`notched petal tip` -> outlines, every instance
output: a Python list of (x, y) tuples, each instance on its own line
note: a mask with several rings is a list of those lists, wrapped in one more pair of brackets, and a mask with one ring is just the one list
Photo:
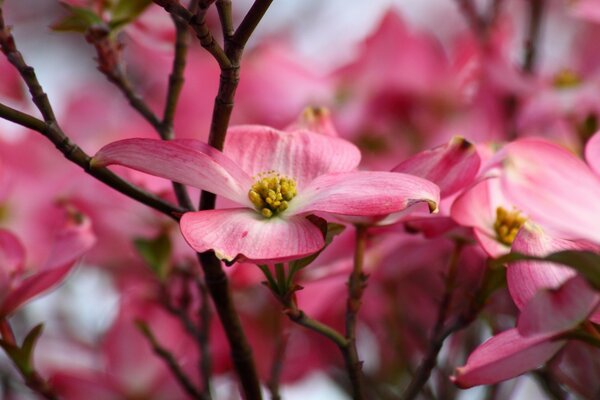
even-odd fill
[(439, 213), (439, 209), (438, 204), (437, 202), (431, 200), (427, 200), (428, 207), (431, 214), (435, 214)]

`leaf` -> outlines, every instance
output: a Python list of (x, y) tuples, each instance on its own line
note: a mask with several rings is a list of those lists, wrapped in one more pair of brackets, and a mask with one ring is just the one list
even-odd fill
[(51, 29), (56, 31), (85, 33), (90, 27), (103, 24), (101, 17), (89, 9), (81, 7), (77, 7), (62, 3), (63, 6), (67, 9), (68, 13), (65, 17), (56, 23), (51, 25)]
[(561, 264), (571, 268), (580, 273), (588, 282), (594, 288), (600, 291), (600, 255), (590, 251), (572, 250), (566, 250), (550, 254), (544, 257), (532, 256), (514, 252), (501, 257), (494, 261), (494, 263), (503, 264), (519, 261), (534, 261), (551, 262)]
[(36, 344), (43, 330), (43, 324), (38, 324), (26, 336), (21, 347), (10, 344), (3, 340), (0, 340), (0, 345), (9, 357), (23, 374), (23, 375), (28, 376), (34, 372), (33, 359), (33, 352)]
[(151, 0), (117, 0), (110, 9), (111, 19), (109, 26), (112, 31), (117, 30), (135, 20), (152, 2)]
[(164, 280), (167, 277), (170, 270), (170, 262), (172, 251), (172, 246), (170, 238), (167, 232), (163, 232), (153, 239), (137, 238), (134, 241), (134, 245), (141, 256), (160, 280)]

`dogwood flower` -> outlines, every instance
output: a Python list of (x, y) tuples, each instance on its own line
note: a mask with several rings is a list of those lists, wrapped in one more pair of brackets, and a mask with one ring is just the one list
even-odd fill
[(224, 154), (198, 140), (182, 139), (167, 142), (153, 139), (129, 139), (108, 144), (97, 153), (92, 162), (92, 166), (118, 164), (211, 192), (237, 203), (239, 207), (185, 213), (180, 222), (181, 232), (190, 246), (198, 252), (213, 250), (220, 259), (230, 262), (244, 259), (256, 262), (284, 261), (312, 254), (325, 246), (321, 230), (305, 216), (312, 214), (359, 216), (384, 215), (402, 210), (416, 203), (427, 202), (432, 211), (437, 209), (439, 198), (439, 187), (424, 179), (403, 173), (355, 171), (360, 159), (360, 151), (352, 144), (342, 139), (318, 134), (303, 129), (286, 132), (263, 126), (240, 126), (229, 130)]
[(65, 226), (58, 232), (50, 255), (47, 261), (39, 270), (31, 271), (25, 268), (25, 250), (19, 239), (8, 230), (0, 229), (0, 318), (4, 318), (12, 314), (20, 307), (35, 297), (50, 290), (61, 283), (71, 270), (78, 259), (95, 244), (96, 238), (91, 229), (91, 222), (86, 218), (81, 216), (82, 220), (73, 220), (69, 219)]

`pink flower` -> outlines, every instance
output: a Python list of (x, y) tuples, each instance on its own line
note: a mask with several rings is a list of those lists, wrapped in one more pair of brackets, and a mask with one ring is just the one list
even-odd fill
[(30, 272), (24, 267), (25, 251), (19, 239), (7, 230), (0, 230), (0, 318), (6, 317), (32, 298), (53, 288), (63, 281), (72, 268), (74, 264), (95, 242), (95, 237), (91, 230), (90, 221), (86, 219), (68, 221), (67, 225), (58, 232), (52, 251), (46, 263), (38, 271)]
[(600, 304), (600, 298), (581, 277), (575, 277), (568, 281), (558, 289), (539, 291), (522, 311), (516, 327), (496, 335), (477, 348), (468, 358), (466, 365), (457, 369), (452, 379), (458, 386), (465, 388), (485, 384), (491, 384), (512, 378), (541, 366), (553, 357), (567, 342), (560, 335), (575, 328), (588, 317), (591, 312)]
[(240, 207), (185, 213), (180, 222), (182, 234), (190, 246), (199, 253), (213, 249), (220, 259), (230, 262), (245, 259), (257, 262), (283, 261), (312, 254), (324, 246), (323, 232), (305, 216), (317, 213), (350, 216), (377, 216), (400, 211), (418, 202), (427, 202), (433, 211), (439, 201), (439, 187), (424, 179), (402, 173), (354, 171), (360, 160), (360, 153), (355, 146), (344, 140), (303, 130), (285, 132), (262, 126), (242, 126), (230, 129), (224, 154), (197, 140), (177, 140), (168, 142), (146, 139), (133, 139), (114, 142), (101, 149), (94, 158), (92, 165), (118, 164), (209, 191), (237, 203)]
[(513, 142), (504, 147), (500, 154), (503, 158), (504, 172), (501, 176), (502, 188), (504, 193), (517, 208), (523, 211), (536, 222), (551, 230), (559, 236), (574, 239), (584, 239), (600, 244), (600, 187), (599, 162), (597, 156), (600, 151), (600, 136), (598, 132), (589, 142), (586, 148), (586, 155), (589, 165), (564, 148), (543, 139), (524, 139)]
[[(527, 261), (508, 265), (507, 278), (510, 293), (521, 312), (517, 323), (517, 327), (496, 335), (477, 348), (469, 357), (465, 366), (458, 368), (453, 379), (456, 384), (463, 388), (484, 384), (491, 384), (514, 377), (539, 367), (552, 358), (567, 342), (561, 335), (574, 329), (587, 319), (596, 320), (600, 314), (596, 311), (600, 305), (600, 295), (590, 288), (585, 280), (567, 268), (543, 262)], [(550, 237), (544, 234), (539, 228), (526, 224), (520, 231), (513, 244), (513, 249), (521, 253), (542, 256), (559, 250), (584, 248), (584, 245)]]

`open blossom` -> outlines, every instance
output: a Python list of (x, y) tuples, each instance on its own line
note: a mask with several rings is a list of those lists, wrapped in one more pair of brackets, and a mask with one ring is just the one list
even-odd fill
[(240, 126), (229, 130), (224, 154), (197, 140), (176, 140), (167, 142), (148, 139), (133, 139), (114, 142), (101, 149), (94, 158), (92, 165), (119, 164), (211, 192), (237, 203), (240, 207), (184, 213), (180, 223), (182, 234), (190, 246), (198, 252), (213, 250), (220, 259), (230, 262), (245, 259), (256, 262), (283, 261), (312, 254), (325, 246), (321, 230), (305, 216), (312, 214), (354, 216), (380, 216), (400, 211), (416, 203), (425, 202), (435, 211), (439, 200), (439, 187), (424, 179), (403, 173), (359, 171), (355, 170), (360, 160), (360, 153), (354, 145), (344, 140), (304, 130), (285, 132), (262, 126)]
[[(517, 323), (517, 327), (497, 334), (477, 348), (469, 357), (465, 366), (457, 368), (453, 381), (461, 387), (468, 387), (484, 384), (490, 384), (509, 379), (539, 367), (552, 358), (568, 342), (560, 336), (574, 329), (587, 320), (597, 321), (600, 302), (600, 295), (591, 288), (584, 279), (568, 268), (538, 261), (519, 261), (508, 266), (507, 281), (511, 296), (521, 312)], [(514, 241), (513, 250), (526, 254), (542, 256), (561, 250), (586, 248), (584, 244), (553, 238), (547, 235), (539, 228), (528, 223), (520, 231)]]
[(600, 201), (600, 179), (597, 156), (600, 146), (600, 136), (597, 132), (586, 145), (586, 156), (588, 164), (563, 147), (539, 138), (521, 139), (506, 145), (499, 154), (503, 161), (503, 172), (501, 176), (502, 190), (511, 202), (535, 221), (567, 238), (588, 240), (600, 244)]
[(36, 296), (60, 284), (70, 271), (77, 260), (95, 244), (95, 237), (91, 230), (91, 225), (89, 220), (85, 218), (83, 220), (69, 221), (58, 233), (51, 253), (47, 261), (38, 271), (30, 272), (25, 267), (25, 251), (19, 239), (8, 230), (0, 229), (0, 319), (11, 314), (21, 306)]

